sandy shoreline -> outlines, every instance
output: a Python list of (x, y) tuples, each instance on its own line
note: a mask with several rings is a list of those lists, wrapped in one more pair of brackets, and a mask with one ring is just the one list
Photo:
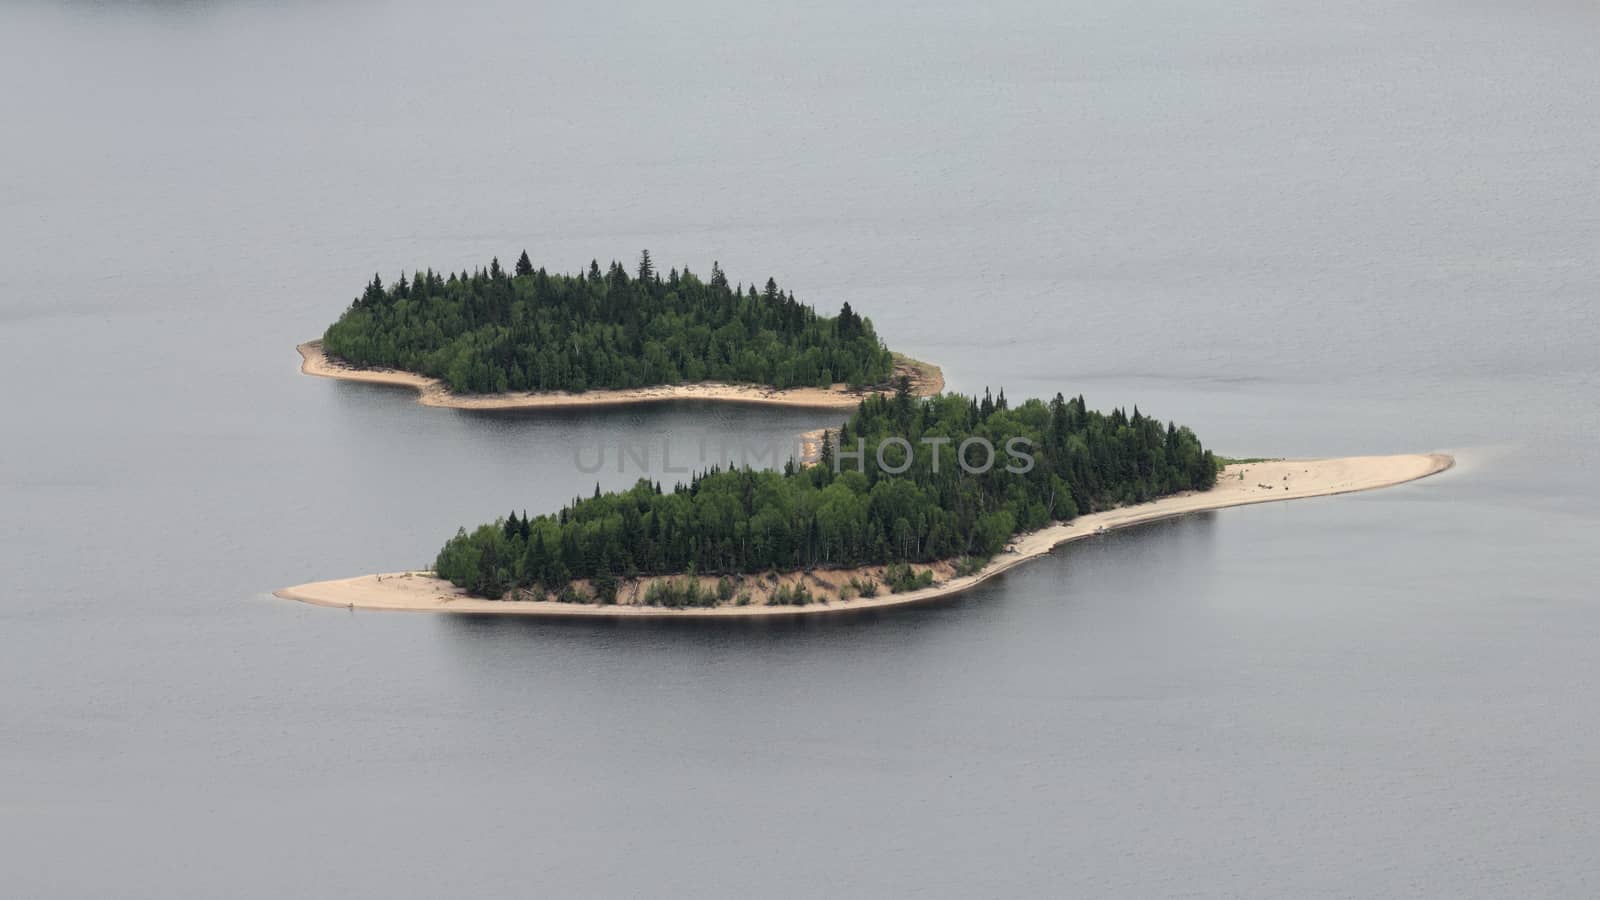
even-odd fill
[[(354, 368), (325, 355), (320, 339), (297, 345), (303, 374), (364, 383), (408, 387), (418, 392), (418, 401), (425, 406), (485, 410), (592, 407), (687, 400), (709, 400), (811, 408), (854, 409), (870, 391), (852, 391), (841, 384), (829, 389), (813, 388), (784, 389), (708, 382), (629, 389), (599, 389), (581, 393), (555, 392), (511, 392), (502, 394), (470, 395), (453, 394), (439, 379), (400, 370)], [(928, 397), (944, 390), (944, 380), (940, 367), (896, 354), (896, 373), (911, 376), (915, 395)]]
[[(1223, 471), (1214, 490), (1173, 496), (1138, 505), (1081, 516), (1068, 524), (1051, 526), (1013, 539), (1012, 549), (995, 557), (982, 572), (952, 579), (918, 591), (799, 606), (728, 606), (686, 609), (617, 605), (567, 604), (548, 601), (500, 601), (469, 597), (449, 583), (422, 572), (389, 573), (305, 584), (274, 591), (275, 596), (317, 605), (355, 609), (548, 616), (694, 618), (748, 617), (821, 614), (909, 605), (957, 594), (1062, 544), (1111, 530), (1190, 513), (1258, 503), (1332, 495), (1398, 485), (1447, 470), (1455, 460), (1444, 453), (1306, 460), (1284, 460), (1234, 465)], [(848, 577), (849, 571), (828, 571), (832, 578)]]

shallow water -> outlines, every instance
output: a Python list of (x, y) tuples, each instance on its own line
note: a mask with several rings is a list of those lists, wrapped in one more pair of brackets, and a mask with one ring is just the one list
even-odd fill
[[(1596, 10), (1578, 3), (987, 5), (825, 5), (781, 13), (699, 3), (657, 10), (602, 3), (532, 16), (518, 4), (8, 3), (0, 13), (0, 108), (10, 136), (0, 144), (0, 374), (10, 389), (0, 471), (0, 861), (16, 896), (844, 895), (1593, 896), (1596, 880), (1596, 608), (1599, 229)], [(297, 582), (425, 564), (453, 527), (631, 482), (639, 472), (580, 472), (574, 455), (621, 442), (666, 442), (686, 452), (704, 435), (778, 442), (835, 414), (693, 404), (551, 414), (486, 415), (419, 407), (406, 392), (299, 377), (294, 344), (318, 333), (375, 270), (467, 266), (522, 250), (556, 269), (637, 256), (784, 283), (809, 302), (865, 310), (895, 348), (942, 364), (952, 390), (1069, 393), (1179, 419), (1224, 453), (1298, 455), (1454, 450), (1456, 471), (1384, 492), (1219, 511), (1076, 543), (948, 603), (850, 618), (758, 623), (554, 623), (338, 612), (271, 599), (270, 589)]]

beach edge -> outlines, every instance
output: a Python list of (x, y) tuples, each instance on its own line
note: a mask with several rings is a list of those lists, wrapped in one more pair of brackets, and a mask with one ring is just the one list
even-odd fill
[[(441, 380), (405, 370), (356, 368), (339, 362), (325, 354), (320, 339), (301, 343), (295, 347), (301, 358), (301, 374), (350, 382), (410, 388), (416, 392), (418, 402), (425, 406), (474, 410), (571, 409), (696, 400), (818, 409), (855, 409), (864, 397), (887, 392), (880, 390), (853, 391), (841, 387), (780, 389), (760, 386), (706, 382), (627, 389), (599, 389), (580, 393), (558, 392), (517, 392), (500, 394), (466, 395), (452, 393)], [(895, 353), (896, 371), (912, 376), (915, 396), (931, 396), (942, 392), (945, 384), (940, 366)]]
[[(1238, 480), (1225, 491), (1189, 492), (1144, 503), (1079, 516), (1071, 521), (1013, 537), (1011, 550), (994, 558), (983, 570), (923, 589), (878, 597), (828, 601), (802, 606), (723, 606), (703, 608), (676, 608), (495, 600), (471, 597), (449, 583), (422, 571), (386, 573), (302, 584), (273, 591), (275, 597), (326, 607), (383, 611), (442, 612), (456, 614), (539, 616), (553, 618), (742, 618), (842, 614), (927, 603), (962, 594), (1015, 567), (1073, 541), (1119, 529), (1196, 513), (1263, 503), (1341, 495), (1397, 486), (1449, 471), (1455, 464), (1454, 456), (1445, 453), (1269, 461), (1231, 465), (1218, 478)], [(1264, 479), (1281, 474), (1287, 483), (1298, 467), (1308, 476), (1314, 467), (1331, 478), (1303, 490), (1269, 483), (1244, 484), (1251, 470)]]

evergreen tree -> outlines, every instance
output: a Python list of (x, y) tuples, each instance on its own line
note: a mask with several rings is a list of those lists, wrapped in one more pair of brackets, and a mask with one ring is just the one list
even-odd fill
[(788, 387), (825, 387), (837, 380), (859, 386), (885, 384), (893, 371), (892, 356), (866, 322), (851, 311), (840, 320), (823, 318), (768, 281), (767, 302), (759, 302), (755, 287), (731, 297), (721, 265), (715, 265), (710, 286), (686, 271), (663, 283), (645, 252), (637, 280), (615, 261), (606, 273), (592, 260), (585, 276), (552, 276), (534, 266), (521, 252), (512, 279), (492, 260), (486, 271), (421, 276), (386, 290), (378, 275), (324, 336), (324, 351), (356, 367), (394, 368), (439, 378), (459, 394), (624, 388), (708, 380)]
[[(954, 394), (914, 400), (910, 415), (901, 414), (899, 398), (867, 397), (839, 434), (873, 448), (892, 435), (912, 446), (911, 466), (898, 476), (876, 471), (869, 448), (866, 475), (847, 468), (835, 478), (830, 465), (837, 456), (833, 433), (824, 435), (821, 465), (806, 467), (789, 460), (781, 472), (713, 467), (668, 492), (646, 478), (627, 491), (596, 493), (542, 517), (516, 513), (470, 533), (460, 529), (440, 552), (435, 567), (439, 575), (475, 593), (497, 597), (512, 585), (561, 591), (572, 578), (588, 578), (598, 594), (618, 573), (671, 574), (692, 571), (727, 574), (836, 565), (926, 563), (987, 555), (998, 551), (1013, 535), (1087, 512), (1185, 490), (1206, 490), (1216, 482), (1216, 461), (1190, 430), (1137, 413), (1137, 425), (1118, 409), (1106, 414), (1087, 410), (1079, 398), (996, 407), (981, 421), (976, 400)], [(1007, 472), (1002, 458), (990, 472), (972, 474), (951, 463), (949, 453), (969, 436), (982, 436), (1001, 449), (1015, 437), (1027, 440), (1036, 464), (1024, 473)], [(915, 575), (904, 569), (885, 583), (914, 587)], [(925, 435), (945, 441), (943, 447), (922, 441)]]

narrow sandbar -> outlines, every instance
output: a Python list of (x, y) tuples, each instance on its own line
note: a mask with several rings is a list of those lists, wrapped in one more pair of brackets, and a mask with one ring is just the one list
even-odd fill
[[(512, 392), (497, 394), (456, 394), (438, 379), (402, 370), (355, 368), (326, 355), (319, 340), (296, 346), (302, 358), (301, 373), (348, 381), (413, 388), (418, 394), (418, 401), (427, 406), (481, 410), (599, 407), (641, 403), (704, 400), (825, 409), (854, 409), (863, 397), (879, 391), (850, 389), (839, 383), (829, 388), (779, 388), (706, 382), (627, 389), (600, 389), (582, 392)], [(910, 377), (915, 396), (931, 396), (944, 390), (944, 379), (939, 366), (895, 354), (895, 374)]]
[[(1333, 495), (1398, 485), (1445, 471), (1455, 463), (1447, 454), (1412, 454), (1303, 460), (1276, 460), (1227, 466), (1213, 490), (1180, 494), (1145, 503), (1080, 516), (1072, 521), (1015, 537), (1009, 549), (976, 574), (951, 578), (917, 591), (796, 606), (726, 606), (680, 609), (635, 605), (568, 604), (551, 601), (493, 600), (469, 596), (449, 583), (422, 571), (382, 574), (303, 584), (274, 592), (279, 597), (318, 605), (355, 609), (595, 617), (743, 617), (820, 614), (908, 605), (957, 594), (1057, 546), (1106, 531), (1186, 514), (1251, 504)], [(848, 580), (851, 570), (829, 570), (819, 573), (840, 584)], [(937, 573), (949, 574), (949, 565), (932, 566)]]

